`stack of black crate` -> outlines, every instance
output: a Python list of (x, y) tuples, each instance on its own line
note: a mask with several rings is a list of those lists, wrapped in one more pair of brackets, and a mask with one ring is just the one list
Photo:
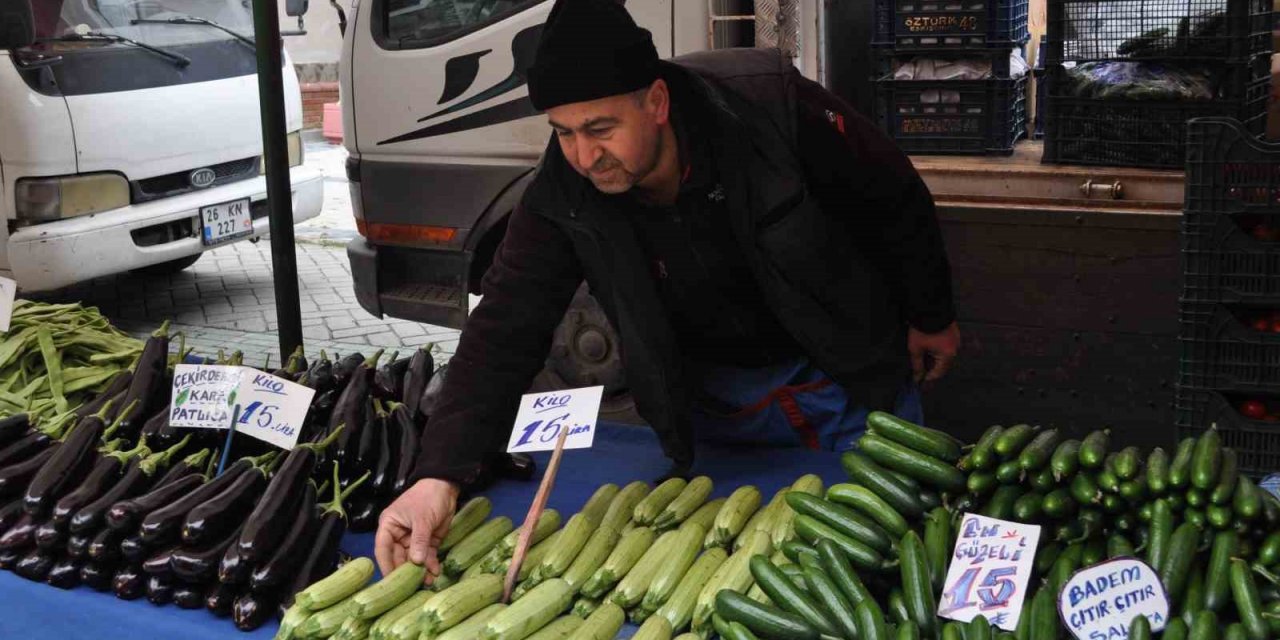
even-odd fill
[[(893, 137), (904, 151), (914, 154), (1011, 155), (1015, 143), (1027, 134), (1027, 74), (1010, 78), (1010, 54), (1016, 49), (1026, 55), (1028, 0), (875, 0), (876, 29), (872, 49), (875, 60), (875, 85), (877, 117), (882, 128)], [(916, 80), (896, 80), (893, 73), (897, 65), (914, 59), (990, 61), (992, 73), (988, 79)]]
[(1234, 449), (1242, 471), (1256, 477), (1280, 470), (1280, 145), (1260, 142), (1240, 121), (1231, 118), (1203, 118), (1187, 124), (1187, 157), (1182, 239), (1183, 294), (1180, 303), (1180, 364), (1175, 413), (1180, 437), (1195, 436), (1216, 425), (1225, 445)]
[(1186, 156), (1186, 122), (1194, 118), (1223, 116), (1239, 119), (1252, 134), (1261, 134), (1265, 125), (1272, 45), (1272, 0), (1047, 0), (1047, 39), (1040, 53), (1046, 67), (1047, 86), (1044, 163), (1182, 169)]

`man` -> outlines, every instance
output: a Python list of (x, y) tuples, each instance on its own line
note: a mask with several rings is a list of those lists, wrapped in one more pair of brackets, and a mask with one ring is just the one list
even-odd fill
[(677, 476), (690, 473), (695, 437), (831, 449), (847, 449), (862, 430), (868, 410), (885, 410), (920, 420), (915, 381), (933, 381), (945, 373), (958, 347), (947, 262), (930, 195), (907, 158), (881, 133), (828, 91), (804, 78), (778, 52), (752, 49), (709, 52), (661, 63), (650, 38), (615, 0), (559, 0), (549, 16), (528, 81), (532, 103), (547, 114), (554, 133), (536, 177), (514, 214), (483, 285), (483, 298), (468, 320), (435, 412), (425, 430), (417, 483), (382, 513), (375, 546), (384, 572), (409, 559), (439, 574), (435, 550), (446, 532), (460, 490), (479, 476), (486, 453), (504, 448), (518, 402), (545, 361), (553, 332), (583, 278), (619, 333), (626, 374), (641, 415), (653, 426)]

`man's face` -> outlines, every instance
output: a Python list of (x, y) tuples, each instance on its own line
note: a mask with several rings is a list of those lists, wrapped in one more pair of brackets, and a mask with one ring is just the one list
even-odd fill
[(651, 86), (637, 92), (555, 107), (547, 111), (550, 123), (554, 128), (565, 157), (577, 172), (591, 180), (597, 189), (608, 194), (624, 193), (643, 181), (653, 172), (659, 161), (663, 144), (662, 131), (668, 121), (669, 105), (667, 89), (664, 81), (658, 80)]

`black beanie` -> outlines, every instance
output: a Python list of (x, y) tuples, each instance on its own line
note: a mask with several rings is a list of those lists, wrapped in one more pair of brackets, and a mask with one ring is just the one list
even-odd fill
[(528, 69), (529, 96), (534, 106), (540, 111), (566, 104), (588, 101), (635, 91), (652, 83), (658, 78), (659, 59), (649, 31), (639, 27), (619, 0), (557, 0), (544, 27), (533, 66)]

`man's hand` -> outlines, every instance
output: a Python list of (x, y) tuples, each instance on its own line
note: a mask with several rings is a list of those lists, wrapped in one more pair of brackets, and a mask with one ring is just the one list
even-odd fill
[(455, 510), (459, 491), (458, 486), (448, 481), (433, 479), (423, 479), (414, 484), (381, 513), (375, 540), (375, 556), (382, 575), (387, 574), (407, 561), (426, 566), (428, 583), (441, 573), (441, 569), (437, 554), (438, 547), (447, 533)]
[[(918, 383), (930, 383), (943, 377), (949, 369), (958, 352), (961, 340), (958, 325), (954, 322), (939, 333), (927, 334), (909, 327), (908, 345), (913, 371), (913, 379)], [(930, 366), (926, 369), (926, 354), (931, 360)]]

